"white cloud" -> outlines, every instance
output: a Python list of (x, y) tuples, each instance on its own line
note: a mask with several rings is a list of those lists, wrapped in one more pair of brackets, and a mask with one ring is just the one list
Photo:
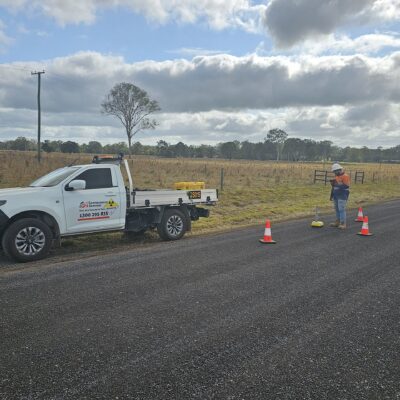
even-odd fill
[(93, 52), (82, 52), (66, 57), (58, 58), (42, 63), (0, 65), (7, 68), (7, 74), (0, 74), (0, 136), (5, 137), (21, 134), (34, 137), (36, 125), (36, 99), (37, 81), (30, 74), (30, 70), (44, 68), (46, 72), (42, 80), (43, 136), (84, 141), (98, 137), (103, 141), (124, 140), (124, 133), (116, 119), (100, 115), (100, 104), (105, 95), (115, 83), (123, 81), (133, 82), (148, 91), (149, 95), (160, 102), (163, 113), (157, 116), (162, 125), (155, 131), (141, 134), (137, 139), (154, 143), (161, 137), (171, 141), (181, 140), (187, 143), (214, 143), (226, 140), (262, 140), (268, 129), (275, 127), (287, 129), (291, 136), (310, 137), (320, 140), (330, 139), (337, 143), (351, 143), (355, 134), (364, 133), (366, 145), (397, 144), (400, 138), (400, 52), (384, 57), (348, 56), (237, 57), (222, 55), (197, 57), (192, 60), (149, 61), (131, 64), (127, 63), (120, 57), (108, 56)]
[[(0, 7), (4, 7), (12, 12), (26, 12), (38, 11), (49, 17), (55, 19), (59, 24), (64, 25), (72, 23), (91, 23), (95, 21), (96, 5), (96, 0), (67, 0), (69, 1), (60, 0), (0, 0)], [(104, 1), (100, 0), (100, 5)]]
[(144, 15), (148, 20), (161, 24), (171, 21), (175, 21), (179, 23), (194, 23), (205, 20), (212, 29), (220, 30), (231, 27), (239, 28), (251, 32), (260, 31), (262, 16), (265, 10), (266, 5), (253, 5), (251, 0), (129, 0), (15, 0), (0, 0), (0, 5), (14, 11), (37, 10), (45, 15), (54, 19), (61, 25), (84, 23), (89, 24), (95, 22), (97, 11), (109, 8), (123, 7), (135, 13)]
[[(43, 105), (52, 111), (84, 111), (93, 112), (99, 109), (99, 104), (111, 87), (117, 82), (126, 81), (132, 82), (148, 91), (150, 96), (158, 100), (164, 112), (194, 112), (214, 110), (264, 109), (297, 106), (322, 106), (356, 104), (374, 101), (400, 102), (400, 81), (399, 76), (400, 52), (384, 57), (348, 56), (336, 56), (262, 57), (254, 56), (238, 57), (222, 55), (196, 57), (192, 60), (173, 60), (161, 62), (147, 61), (131, 64), (125, 63), (122, 57), (108, 56), (93, 52), (81, 52), (67, 57), (57, 58), (42, 64), (30, 64), (29, 68), (47, 70), (43, 80)], [(16, 68), (12, 80), (9, 74), (0, 76), (0, 107), (35, 108), (36, 81), (27, 73), (18, 69), (22, 65), (15, 63), (8, 68)]]
[(326, 40), (319, 43), (306, 43), (302, 49), (312, 54), (325, 54), (329, 53), (344, 54), (367, 54), (365, 55), (375, 54), (383, 50), (392, 49), (400, 49), (400, 36), (396, 35), (374, 33), (376, 34), (371, 34), (363, 35), (353, 39), (345, 35), (337, 36), (329, 36)]
[(346, 35), (333, 34), (316, 39), (308, 39), (301, 43), (289, 49), (284, 50), (270, 49), (267, 44), (263, 41), (259, 43), (255, 50), (255, 54), (260, 56), (273, 55), (291, 55), (293, 56), (301, 54), (318, 55), (354, 55), (358, 54), (367, 55), (373, 55), (385, 51), (400, 50), (400, 34), (393, 32), (379, 33), (367, 34), (352, 38)]
[(195, 58), (191, 61), (179, 60), (159, 63), (153, 62), (139, 63), (126, 70), (127, 76), (158, 98), (165, 111), (205, 111), (213, 109), (259, 109), (309, 105), (340, 105), (382, 99), (399, 101), (400, 91), (399, 75), (397, 66), (400, 61), (400, 52), (393, 55), (381, 58), (358, 56), (340, 56), (318, 57), (304, 56), (296, 58), (286, 57), (259, 57), (255, 56), (237, 57), (222, 55)]
[[(400, 0), (375, 0), (371, 9), (372, 16), (376, 15), (380, 19), (389, 21), (394, 20), (400, 20)], [(373, 18), (370, 15), (369, 18)]]
[(316, 38), (334, 33), (339, 27), (352, 24), (367, 24), (373, 21), (394, 21), (400, 19), (400, 0), (336, 0), (332, 1), (310, 0), (271, 0), (267, 7), (265, 15), (265, 25), (279, 47), (286, 48), (310, 38)]

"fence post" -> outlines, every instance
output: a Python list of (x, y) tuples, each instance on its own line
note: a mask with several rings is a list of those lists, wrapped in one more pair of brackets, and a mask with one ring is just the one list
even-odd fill
[(222, 192), (224, 185), (224, 170), (225, 169), (221, 168), (221, 172), (220, 185), (220, 189)]
[(328, 173), (329, 172), (325, 170), (325, 186), (327, 183)]

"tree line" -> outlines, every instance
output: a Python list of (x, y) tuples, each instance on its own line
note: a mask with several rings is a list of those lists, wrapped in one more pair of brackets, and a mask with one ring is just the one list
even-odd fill
[(45, 140), (38, 149), (36, 141), (22, 137), (0, 143), (0, 149), (32, 151), (36, 150), (48, 152), (102, 154), (114, 154), (118, 153), (166, 157), (211, 158), (261, 160), (310, 161), (321, 161), (330, 160), (354, 162), (400, 162), (400, 145), (386, 149), (379, 147), (375, 149), (371, 149), (365, 146), (361, 148), (349, 147), (340, 147), (327, 140), (317, 141), (311, 139), (289, 138), (287, 133), (281, 129), (273, 129), (269, 130), (264, 140), (257, 143), (246, 141), (232, 141), (211, 145), (187, 145), (182, 142), (175, 144), (170, 144), (163, 140), (159, 140), (156, 146), (144, 145), (139, 142), (133, 142), (134, 137), (138, 132), (155, 128), (159, 123), (149, 116), (162, 110), (157, 101), (150, 98), (147, 92), (131, 83), (122, 82), (114, 86), (107, 95), (101, 104), (101, 113), (118, 119), (123, 126), (126, 134), (128, 145), (124, 142), (103, 145), (97, 141), (80, 144), (73, 141)]
[[(157, 145), (144, 145), (139, 142), (132, 144), (132, 154), (173, 158), (177, 157), (238, 159), (257, 160), (313, 161), (334, 160), (352, 162), (393, 162), (400, 161), (400, 145), (384, 149), (380, 147), (373, 149), (366, 147), (361, 148), (336, 146), (330, 141), (317, 141), (309, 139), (291, 138), (287, 137), (280, 142), (276, 141), (273, 136), (269, 135), (264, 140), (257, 143), (246, 141), (232, 141), (220, 143), (214, 146), (210, 145), (188, 145), (182, 142), (175, 144), (170, 144), (163, 140), (158, 141)], [(73, 141), (45, 140), (40, 147), (46, 152), (105, 154), (129, 153), (129, 148), (125, 142), (102, 145), (99, 141), (91, 141), (81, 144)], [(37, 151), (37, 142), (21, 136), (16, 139), (0, 142), (0, 150)]]

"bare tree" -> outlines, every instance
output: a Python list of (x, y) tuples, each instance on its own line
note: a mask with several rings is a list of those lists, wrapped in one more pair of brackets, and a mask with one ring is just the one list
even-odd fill
[(132, 84), (122, 82), (114, 86), (110, 91), (101, 105), (101, 113), (107, 115), (112, 115), (118, 118), (125, 128), (128, 140), (129, 153), (131, 154), (132, 140), (133, 136), (137, 134), (140, 130), (153, 129), (158, 125), (157, 121), (147, 117), (151, 114), (161, 110), (157, 101), (149, 99), (147, 92)]
[(279, 161), (281, 157), (282, 152), (285, 142), (288, 137), (288, 135), (284, 130), (280, 129), (273, 129), (269, 131), (266, 139), (275, 144), (276, 145), (277, 153), (277, 160)]

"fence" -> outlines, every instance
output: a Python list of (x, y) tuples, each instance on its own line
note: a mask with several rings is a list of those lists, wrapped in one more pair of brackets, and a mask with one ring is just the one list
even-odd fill
[(334, 178), (334, 174), (325, 170), (314, 170), (314, 179), (313, 183), (315, 184), (318, 181), (322, 181), (326, 185), (329, 180)]
[(364, 171), (356, 171), (355, 174), (354, 183), (359, 183), (363, 184), (364, 182), (364, 175), (365, 177)]
[[(334, 179), (334, 175), (333, 172), (331, 172), (324, 170), (314, 170), (314, 177), (313, 182), (314, 184), (319, 181), (322, 182), (326, 185), (331, 179)], [(351, 180), (353, 179), (353, 175), (354, 175), (354, 182), (355, 184), (359, 183), (363, 184), (365, 175), (364, 171), (357, 171), (353, 174), (353, 172), (349, 170), (349, 175)]]

